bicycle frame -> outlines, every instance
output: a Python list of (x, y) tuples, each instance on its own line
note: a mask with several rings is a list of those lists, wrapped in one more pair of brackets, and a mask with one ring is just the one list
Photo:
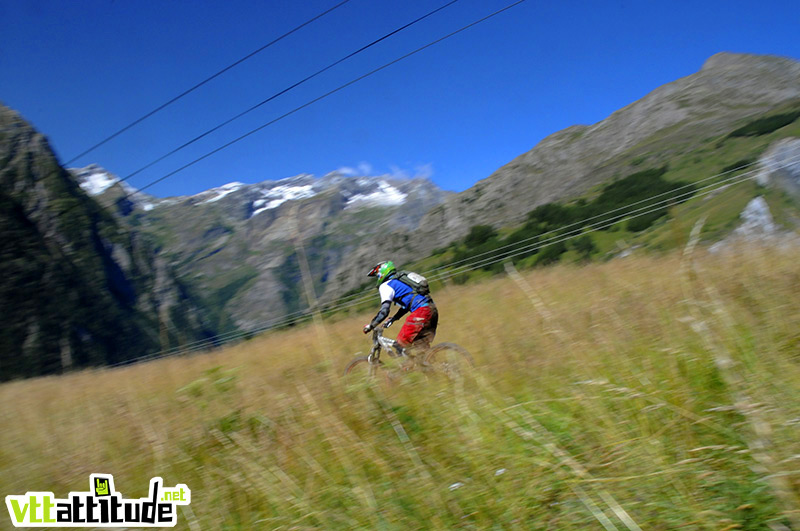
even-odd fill
[[(400, 370), (408, 371), (420, 368), (424, 371), (428, 372), (432, 371), (441, 372), (448, 375), (460, 375), (464, 371), (458, 368), (462, 361), (469, 367), (475, 367), (471, 355), (464, 349), (455, 343), (440, 343), (416, 353), (411, 353), (404, 350), (399, 353), (395, 350), (396, 340), (383, 337), (383, 328), (377, 328), (373, 330), (372, 345), (368, 356), (358, 356), (349, 363), (345, 369), (345, 376), (351, 373), (354, 368), (366, 364), (369, 368), (369, 374), (374, 375), (377, 370), (383, 368), (380, 359), (380, 349), (385, 349), (388, 355), (393, 358), (402, 357)], [(454, 354), (457, 359), (451, 358)]]
[(394, 351), (395, 340), (389, 338), (383, 337), (383, 327), (376, 327), (373, 331), (373, 348), (370, 350), (369, 359), (372, 364), (379, 356), (382, 347), (390, 357), (397, 357), (397, 355)]

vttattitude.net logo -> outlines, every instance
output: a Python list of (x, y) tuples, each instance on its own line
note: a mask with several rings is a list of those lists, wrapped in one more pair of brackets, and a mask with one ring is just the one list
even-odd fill
[(190, 505), (191, 499), (191, 491), (185, 484), (179, 484), (172, 488), (164, 487), (162, 478), (156, 476), (150, 480), (148, 498), (124, 499), (120, 492), (115, 491), (113, 476), (104, 474), (91, 474), (90, 479), (90, 492), (70, 492), (67, 499), (55, 499), (53, 492), (28, 492), (24, 495), (8, 495), (5, 499), (13, 525), (19, 527), (171, 527), (177, 524), (177, 505)]

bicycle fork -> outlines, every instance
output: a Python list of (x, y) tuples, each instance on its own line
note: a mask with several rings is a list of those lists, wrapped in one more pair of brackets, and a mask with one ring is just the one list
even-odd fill
[(372, 365), (376, 365), (381, 363), (379, 358), (380, 352), (380, 348), (376, 346), (371, 349), (370, 353), (367, 358), (369, 363)]

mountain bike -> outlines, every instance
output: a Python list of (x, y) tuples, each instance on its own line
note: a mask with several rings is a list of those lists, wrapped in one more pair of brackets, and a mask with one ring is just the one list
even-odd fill
[[(406, 351), (404, 355), (399, 354), (394, 350), (395, 340), (383, 336), (383, 327), (375, 327), (372, 338), (373, 343), (369, 355), (356, 357), (347, 365), (344, 371), (345, 376), (362, 373), (373, 377), (380, 370), (420, 371), (443, 374), (450, 378), (458, 378), (474, 366), (473, 358), (466, 349), (454, 343), (442, 343), (420, 350), (415, 353)], [(397, 369), (385, 366), (379, 357), (383, 350), (389, 357), (398, 359), (399, 363)]]

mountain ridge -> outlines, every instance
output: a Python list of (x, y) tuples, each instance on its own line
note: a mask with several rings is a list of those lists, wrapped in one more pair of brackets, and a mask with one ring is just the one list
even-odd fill
[(193, 194), (160, 198), (139, 191), (109, 171), (96, 164), (91, 164), (83, 168), (68, 168), (89, 196), (102, 196), (115, 186), (121, 189), (128, 198), (143, 210), (149, 211), (157, 207), (187, 202), (198, 204), (217, 202), (229, 195), (247, 195), (242, 200), (251, 200), (253, 216), (265, 210), (276, 208), (286, 201), (307, 198), (336, 187), (348, 203), (345, 208), (354, 208), (374, 206), (397, 206), (406, 202), (409, 191), (424, 189), (424, 193), (445, 196), (450, 193), (440, 189), (427, 177), (401, 178), (386, 175), (364, 176), (348, 176), (336, 170), (320, 177), (305, 173), (276, 180), (266, 180), (251, 184), (234, 181)]
[[(527, 152), (515, 158), (469, 189), (449, 198), (423, 220), (422, 226), (447, 227), (448, 237), (462, 237), (474, 224), (496, 225), (521, 222), (528, 212), (539, 205), (578, 195), (592, 187), (613, 177), (614, 173), (605, 169), (623, 156), (632, 159), (641, 156), (657, 163), (660, 154), (650, 152), (649, 146), (640, 144), (660, 133), (670, 135), (662, 144), (675, 143), (678, 149), (699, 134), (705, 137), (725, 133), (737, 122), (766, 111), (783, 102), (800, 97), (800, 63), (790, 58), (722, 52), (708, 58), (699, 71), (656, 88), (642, 98), (623, 107), (597, 123), (590, 125), (574, 125), (549, 135)], [(448, 242), (432, 231), (426, 234), (430, 242), (429, 251)]]

